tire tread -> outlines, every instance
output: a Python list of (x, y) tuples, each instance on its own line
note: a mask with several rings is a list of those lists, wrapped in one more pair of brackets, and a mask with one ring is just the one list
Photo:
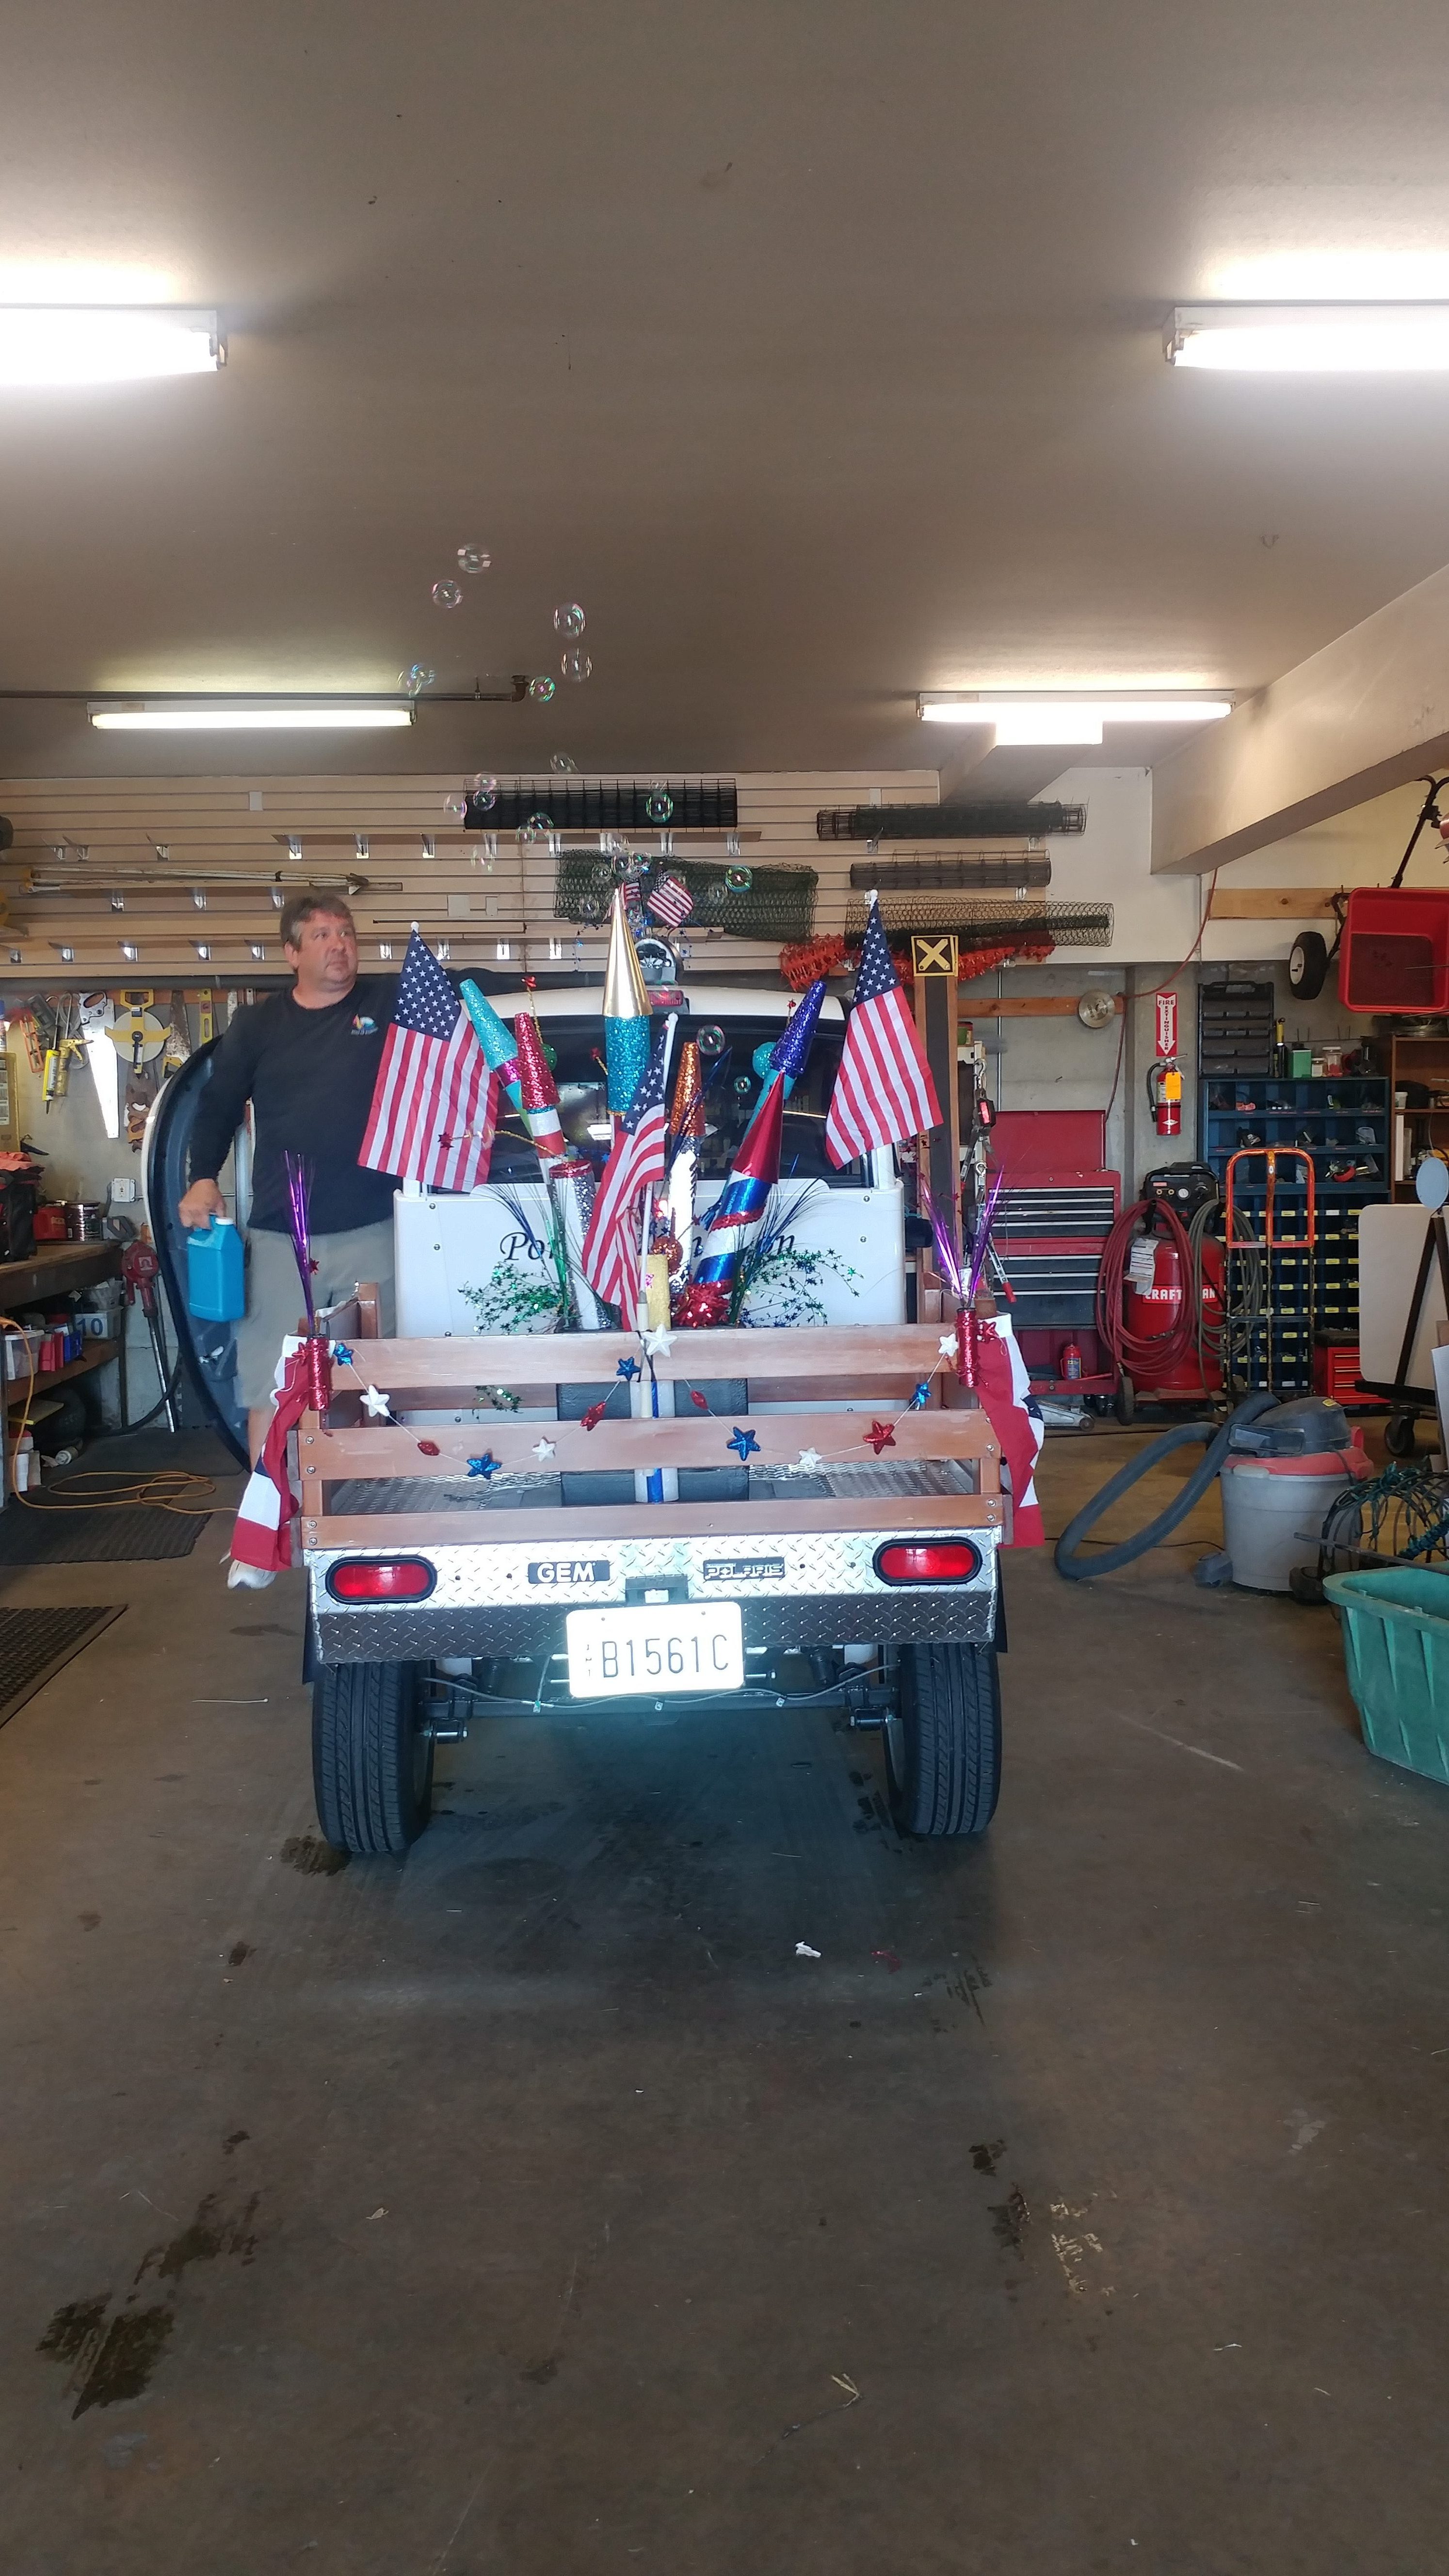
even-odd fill
[(1001, 1728), (997, 1658), (994, 1646), (925, 1643), (902, 1649), (902, 1717), (905, 1739), (905, 1778), (892, 1786), (898, 1824), (909, 1834), (928, 1837), (974, 1837), (984, 1833), (995, 1810), (1000, 1784)]
[(313, 1755), (316, 1807), (322, 1831), (331, 1844), (356, 1856), (404, 1853), (426, 1825), (431, 1803), (431, 1764), (421, 1799), (413, 1791), (411, 1707), (420, 1683), (419, 1667), (404, 1664), (366, 1663), (324, 1667), (314, 1683)]

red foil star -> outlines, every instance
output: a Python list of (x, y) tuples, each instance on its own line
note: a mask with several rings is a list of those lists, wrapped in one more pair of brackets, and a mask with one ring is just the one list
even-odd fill
[(608, 1398), (597, 1402), (586, 1409), (580, 1417), (582, 1427), (587, 1431), (592, 1431), (603, 1418), (607, 1410)]
[(895, 1434), (892, 1425), (874, 1419), (869, 1429), (862, 1437), (865, 1442), (870, 1445), (877, 1456), (887, 1447), (895, 1445)]

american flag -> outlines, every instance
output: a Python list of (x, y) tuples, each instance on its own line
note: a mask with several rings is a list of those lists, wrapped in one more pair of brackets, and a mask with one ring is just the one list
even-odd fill
[(471, 1021), (431, 950), (414, 930), (406, 952), (393, 1019), (384, 1047), (359, 1160), (366, 1167), (418, 1181), (428, 1188), (465, 1191), (488, 1176), (499, 1089), (487, 1065)]
[(872, 897), (857, 976), (854, 1001), (825, 1128), (825, 1144), (837, 1168), (875, 1147), (925, 1133), (940, 1123), (942, 1114), (909, 1007), (891, 961), (876, 898)]
[(581, 1251), (582, 1274), (600, 1297), (620, 1309), (626, 1329), (632, 1326), (640, 1286), (642, 1223), (635, 1210), (641, 1189), (664, 1178), (666, 1163), (665, 1082), (672, 1027), (668, 1021), (656, 1031), (650, 1059), (623, 1130), (613, 1146), (605, 1167)]
[(646, 907), (651, 916), (674, 928), (681, 926), (693, 912), (693, 897), (686, 883), (677, 875), (665, 874), (656, 881), (648, 894)]

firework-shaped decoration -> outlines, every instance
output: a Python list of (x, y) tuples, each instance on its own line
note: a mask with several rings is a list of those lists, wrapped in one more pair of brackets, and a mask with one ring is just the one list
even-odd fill
[(461, 998), (468, 1013), (490, 1071), (495, 1074), (516, 1111), (523, 1109), (518, 1046), (514, 1032), (493, 1008), (487, 998), (471, 980), (465, 979), (460, 986)]
[(651, 1006), (626, 912), (622, 887), (614, 892), (603, 998), (609, 1111), (620, 1117), (628, 1115), (649, 1060), (651, 1041)]
[(695, 1039), (683, 1042), (675, 1084), (669, 1126), (670, 1157), (665, 1197), (669, 1233), (679, 1250), (671, 1265), (671, 1277), (677, 1281), (688, 1266), (695, 1219), (695, 1194), (700, 1144), (706, 1131), (700, 1051)]
[(519, 1009), (515, 1026), (522, 1109), (546, 1177), (552, 1164), (568, 1157), (571, 1152), (561, 1126), (557, 1088), (547, 1061), (537, 1022), (530, 1010)]
[(581, 1269), (581, 1249), (597, 1194), (597, 1177), (588, 1159), (571, 1154), (551, 1164), (547, 1172), (549, 1191), (556, 1218), (571, 1323), (575, 1329), (587, 1332), (606, 1328), (606, 1318)]
[(775, 1075), (743, 1139), (722, 1192), (706, 1224), (704, 1248), (695, 1270), (695, 1284), (731, 1287), (742, 1252), (758, 1224), (780, 1171), (784, 1078)]
[(784, 1096), (788, 1098), (805, 1069), (826, 991), (826, 980), (820, 977), (808, 987), (771, 1053), (770, 1070), (784, 1077)]

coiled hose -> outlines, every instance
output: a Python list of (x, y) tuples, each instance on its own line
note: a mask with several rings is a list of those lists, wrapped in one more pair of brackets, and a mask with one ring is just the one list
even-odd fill
[[(1192, 1253), (1188, 1235), (1178, 1215), (1167, 1203), (1142, 1199), (1123, 1211), (1111, 1229), (1104, 1246), (1097, 1285), (1096, 1330), (1128, 1377), (1169, 1375), (1193, 1350), (1197, 1310), (1189, 1292), (1192, 1269)], [(1174, 1323), (1161, 1335), (1140, 1335), (1129, 1332), (1124, 1319), (1124, 1288), (1130, 1249), (1139, 1221), (1151, 1215), (1161, 1223), (1178, 1256), (1181, 1289)]]
[[(1188, 1515), (1216, 1477), (1229, 1450), (1233, 1432), (1277, 1405), (1279, 1397), (1268, 1390), (1251, 1394), (1214, 1433), (1211, 1423), (1185, 1423), (1171, 1428), (1114, 1475), (1072, 1520), (1057, 1542), (1054, 1559), (1057, 1571), (1067, 1580), (1076, 1581), (1117, 1571), (1161, 1543)], [(1180, 1446), (1209, 1441), (1205, 1457), (1177, 1497), (1140, 1532), (1084, 1561), (1076, 1555), (1082, 1541), (1105, 1512), (1163, 1457)]]

